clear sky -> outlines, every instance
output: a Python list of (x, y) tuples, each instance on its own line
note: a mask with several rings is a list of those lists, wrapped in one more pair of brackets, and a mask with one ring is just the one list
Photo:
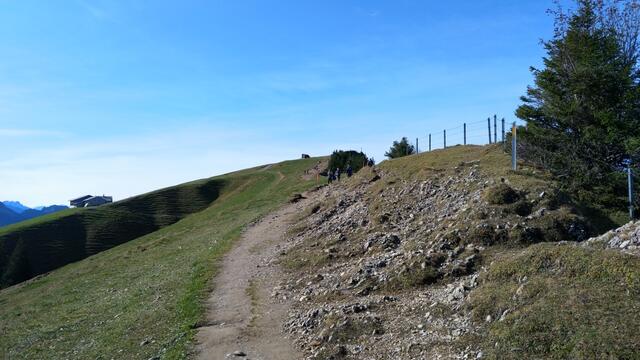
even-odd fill
[[(301, 153), (324, 155), (335, 149), (361, 149), (379, 161), (393, 140), (405, 136), (426, 145), (426, 134), (434, 132), (434, 145), (441, 146), (441, 130), (480, 121), (495, 113), (511, 122), (518, 100), (532, 81), (529, 66), (539, 66), (544, 53), (538, 41), (551, 35), (553, 21), (545, 12), (552, 0), (405, 1), (305, 0), (146, 1), (80, 0), (70, 1), (0, 0), (0, 200), (19, 200), (29, 206), (58, 203), (83, 194), (107, 194), (119, 199), (162, 187), (256, 165), (300, 157)], [(485, 141), (484, 123), (470, 133), (470, 140)], [(462, 141), (450, 138), (449, 144)]]

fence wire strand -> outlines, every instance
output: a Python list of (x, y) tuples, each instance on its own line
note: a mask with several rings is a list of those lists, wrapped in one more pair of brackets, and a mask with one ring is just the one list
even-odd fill
[(463, 123), (457, 126), (433, 132), (429, 132), (426, 138), (420, 137), (417, 138), (420, 146), (418, 150), (423, 151), (427, 151), (464, 144), (471, 145), (482, 145), (490, 143), (503, 142), (505, 134), (510, 131), (511, 123), (506, 122), (504, 118), (499, 119), (494, 116), (487, 119)]

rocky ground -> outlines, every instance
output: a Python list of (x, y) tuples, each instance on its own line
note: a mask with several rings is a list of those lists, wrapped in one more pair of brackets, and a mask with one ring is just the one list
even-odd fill
[[(467, 295), (478, 285), (478, 280), (496, 249), (542, 241), (556, 241), (562, 239), (585, 240), (587, 232), (582, 220), (551, 189), (519, 188), (508, 179), (489, 174), (479, 161), (470, 161), (446, 168), (435, 168), (410, 178), (395, 173), (391, 168), (365, 169), (353, 178), (321, 189), (320, 200), (311, 203), (299, 216), (298, 224), (289, 231), (290, 236), (279, 258), (288, 275), (272, 294), (273, 298), (294, 299), (284, 328), (307, 359), (475, 359), (483, 357), (483, 351), (467, 339), (473, 338), (477, 325), (473, 323), (466, 302)], [(487, 323), (501, 319), (486, 318)]]
[(582, 244), (585, 246), (591, 246), (617, 249), (623, 252), (636, 255), (640, 255), (640, 221), (633, 222), (630, 222), (616, 229), (610, 231), (600, 236), (589, 239)]

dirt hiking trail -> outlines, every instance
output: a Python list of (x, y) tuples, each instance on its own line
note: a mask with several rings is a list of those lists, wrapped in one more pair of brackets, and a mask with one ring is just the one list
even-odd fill
[(207, 318), (206, 326), (200, 328), (197, 335), (196, 358), (209, 360), (228, 359), (273, 360), (291, 360), (303, 358), (302, 354), (296, 350), (282, 332), (282, 328), (290, 302), (270, 296), (283, 278), (277, 259), (284, 236), (295, 217), (317, 192), (303, 194), (308, 198), (286, 206), (266, 216), (253, 225), (247, 228), (232, 250), (224, 257), (220, 271), (214, 280), (214, 288), (207, 302)]

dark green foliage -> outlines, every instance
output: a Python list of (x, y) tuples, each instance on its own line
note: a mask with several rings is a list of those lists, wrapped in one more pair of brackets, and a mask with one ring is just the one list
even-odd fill
[(332, 154), (330, 158), (328, 168), (332, 171), (339, 168), (341, 172), (346, 174), (347, 167), (351, 165), (354, 173), (358, 171), (365, 166), (368, 160), (367, 155), (362, 152), (358, 152), (353, 150), (346, 151), (340, 150), (335, 150)]
[(545, 215), (537, 218), (533, 221), (535, 227), (540, 230), (544, 241), (550, 242), (554, 242), (566, 240), (580, 241), (587, 240), (588, 234), (587, 225), (582, 218), (568, 210), (567, 208), (560, 208), (559, 210), (545, 213)]
[(0, 287), (6, 287), (87, 257), (170, 225), (190, 214), (205, 209), (216, 199), (223, 182), (219, 180), (206, 180), (164, 189), (100, 207), (83, 209), (49, 220), (38, 221), (6, 229), (0, 236)]
[(520, 194), (508, 185), (501, 182), (499, 185), (493, 187), (486, 190), (484, 195), (486, 199), (490, 204), (495, 205), (499, 205), (510, 204), (514, 203), (520, 199)]
[(595, 250), (573, 245), (539, 244), (530, 247), (515, 256), (506, 256), (495, 261), (481, 280), (481, 286), (470, 295), (470, 302), (473, 316), (477, 324), (485, 330), (479, 336), (480, 345), (489, 359), (635, 359), (640, 357), (640, 262), (638, 257), (607, 250)]
[(447, 254), (443, 252), (436, 252), (429, 254), (426, 259), (426, 264), (433, 268), (437, 268), (445, 262), (447, 258)]
[(581, 197), (583, 201), (607, 207), (617, 207), (625, 205), (618, 200), (624, 193), (624, 178), (618, 173), (625, 155), (631, 155), (640, 161), (640, 72), (638, 68), (638, 31), (640, 27), (639, 7), (635, 1), (618, 2), (594, 0), (578, 0), (576, 11), (568, 13), (557, 10), (556, 15), (556, 29), (554, 38), (544, 43), (546, 53), (543, 69), (532, 69), (536, 85), (527, 89), (527, 95), (521, 98), (523, 102), (515, 114), (527, 124), (517, 132), (521, 147), (519, 153), (524, 159), (549, 169), (560, 179), (564, 188)]
[(391, 159), (397, 158), (405, 156), (415, 154), (415, 149), (413, 145), (409, 143), (408, 138), (404, 137), (399, 141), (394, 141), (390, 149), (385, 154), (385, 156)]
[(525, 199), (522, 199), (518, 201), (509, 205), (505, 206), (505, 211), (506, 209), (507, 213), (511, 213), (516, 214), (520, 216), (527, 216), (531, 214), (532, 208), (532, 204)]
[(394, 277), (384, 285), (385, 290), (396, 291), (406, 289), (411, 289), (435, 283), (439, 278), (440, 275), (435, 267), (430, 265), (423, 267), (419, 264), (414, 264), (414, 266), (405, 269)]
[(533, 226), (518, 226), (509, 230), (508, 235), (509, 241), (514, 244), (532, 244), (536, 243), (543, 242), (545, 238), (545, 235), (541, 229), (537, 227)]
[(486, 246), (490, 246), (502, 242), (504, 239), (504, 234), (501, 232), (495, 230), (494, 227), (487, 223), (481, 223), (469, 229), (465, 238), (465, 243), (469, 243), (480, 244)]

